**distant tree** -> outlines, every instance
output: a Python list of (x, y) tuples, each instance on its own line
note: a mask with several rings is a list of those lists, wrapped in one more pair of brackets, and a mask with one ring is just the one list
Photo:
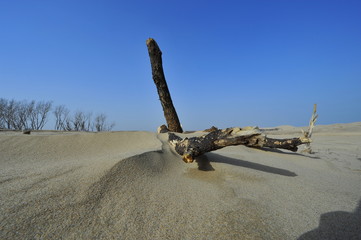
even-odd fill
[(15, 114), (14, 120), (15, 118), (14, 125), (14, 129), (20, 130), (27, 129), (33, 129), (31, 125), (31, 117), (33, 113), (35, 110), (35, 102), (34, 100), (28, 103), (27, 101), (17, 102)]
[(65, 124), (65, 128), (62, 130), (67, 131), (73, 131), (74, 130), (73, 127), (72, 122), (70, 118), (67, 118)]
[[(69, 115), (70, 111), (63, 105), (59, 105), (61, 106), (56, 106), (54, 111), (53, 111), (55, 118), (55, 129), (58, 130), (62, 130), (66, 131), (66, 130), (70, 131), (71, 130), (71, 126), (66, 125), (71, 123), (70, 122), (69, 119)], [(67, 128), (69, 127), (70, 129)]]
[[(25, 101), (7, 100), (3, 98), (0, 98), (0, 129), (19, 130), (42, 130), (48, 120), (48, 115), (52, 108), (52, 101), (47, 101), (35, 102), (34, 100), (30, 102)], [(109, 131), (114, 127), (115, 123), (109, 124), (107, 123), (105, 114), (99, 114), (92, 120), (92, 113), (85, 113), (81, 111), (77, 111), (73, 116), (70, 115), (70, 111), (63, 105), (59, 106), (56, 106), (53, 112), (55, 119), (55, 129), (65, 131)]]
[(22, 101), (11, 100), (9, 101), (5, 99), (0, 99), (0, 127), (3, 128), (13, 130), (21, 130), (25, 129), (38, 130), (43, 128), (46, 123), (47, 119), (47, 115), (51, 108), (52, 102), (42, 102), (36, 103), (34, 100), (30, 102)]
[(115, 125), (115, 123), (111, 123), (110, 125), (107, 123), (106, 118), (107, 118), (105, 114), (100, 114), (96, 116), (94, 120), (94, 130), (99, 131), (97, 132), (104, 131), (111, 131), (112, 129)]
[(14, 129), (18, 129), (18, 123), (17, 125), (18, 118), (17, 113), (19, 106), (18, 108), (19, 103), (14, 100), (8, 101), (7, 99), (5, 102), (5, 107), (3, 112), (5, 127), (7, 129), (13, 130)]
[(109, 124), (107, 121), (107, 118), (105, 114), (100, 114), (96, 115), (94, 119), (92, 119), (92, 113), (85, 113), (81, 111), (77, 111), (73, 116), (70, 116), (70, 112), (64, 105), (56, 106), (53, 112), (55, 119), (55, 130), (70, 131), (109, 131), (116, 125), (113, 123)]
[(5, 111), (7, 104), (7, 100), (6, 100), (2, 98), (0, 98), (0, 129), (5, 129)]
[(91, 113), (85, 114), (85, 113), (81, 111), (77, 111), (74, 116), (72, 121), (73, 125), (73, 130), (78, 131), (91, 131), (91, 118), (92, 114)]
[(37, 103), (34, 108), (30, 113), (30, 121), (31, 129), (35, 130), (39, 130), (43, 128), (47, 121), (47, 117), (50, 110), (51, 110), (52, 102), (43, 102), (43, 101)]
[(19, 130), (25, 129), (27, 127), (28, 119), (28, 104), (24, 101), (22, 102), (16, 102), (15, 107), (15, 109), (13, 119), (14, 119), (13, 124), (13, 128)]

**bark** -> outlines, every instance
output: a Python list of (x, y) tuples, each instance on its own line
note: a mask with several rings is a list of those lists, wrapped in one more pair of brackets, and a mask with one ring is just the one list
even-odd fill
[(173, 133), (168, 133), (169, 137), (168, 139), (169, 143), (179, 155), (181, 155), (183, 160), (187, 163), (193, 162), (195, 158), (205, 153), (229, 146), (236, 145), (244, 145), (249, 147), (264, 148), (262, 147), (285, 149), (296, 152), (298, 148), (296, 147), (302, 144), (311, 143), (310, 139), (304, 136), (298, 138), (282, 139), (274, 139), (266, 137), (257, 127), (248, 127), (244, 128), (229, 128), (216, 130), (199, 137), (183, 138)]
[(162, 63), (162, 53), (157, 44), (155, 40), (150, 37), (146, 42), (148, 49), (151, 64), (152, 72), (153, 79), (156, 86), (163, 110), (164, 114), (168, 127), (169, 131), (181, 133), (183, 131), (179, 121), (178, 116), (174, 107), (172, 101), (166, 81), (164, 74)]

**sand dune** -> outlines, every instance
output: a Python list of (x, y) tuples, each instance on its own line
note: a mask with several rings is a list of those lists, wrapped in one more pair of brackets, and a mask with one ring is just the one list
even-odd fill
[[(0, 132), (0, 239), (361, 239), (360, 225), (361, 221), (361, 123), (335, 125), (315, 127), (313, 147), (316, 153), (310, 156), (286, 151), (253, 149), (242, 146), (228, 147), (205, 155), (214, 171), (198, 171), (197, 163), (186, 164), (171, 150), (166, 142), (166, 135), (144, 132), (79, 133), (35, 132), (28, 136), (15, 132)], [(266, 132), (278, 138), (300, 133), (300, 128), (279, 127)]]

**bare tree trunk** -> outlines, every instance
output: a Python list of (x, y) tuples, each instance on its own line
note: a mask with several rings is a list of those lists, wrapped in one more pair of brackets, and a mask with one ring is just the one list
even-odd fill
[(157, 44), (155, 40), (150, 37), (146, 42), (148, 49), (152, 70), (152, 74), (154, 82), (157, 88), (158, 93), (163, 109), (164, 114), (168, 127), (169, 131), (181, 133), (183, 131), (181, 126), (175, 109), (173, 105), (172, 101), (165, 78), (163, 70), (162, 61), (162, 53)]
[(257, 127), (249, 127), (241, 129), (242, 128), (230, 128), (215, 130), (209, 133), (199, 137), (184, 138), (184, 139), (172, 133), (168, 133), (169, 137), (168, 139), (169, 143), (179, 155), (181, 155), (183, 160), (187, 163), (193, 162), (195, 158), (205, 153), (229, 146), (236, 145), (244, 145), (248, 147), (252, 147), (261, 148), (265, 147), (272, 148), (277, 148), (290, 150), (296, 152), (298, 145), (310, 143), (312, 140), (304, 136), (298, 138), (282, 139), (274, 139), (266, 137)]

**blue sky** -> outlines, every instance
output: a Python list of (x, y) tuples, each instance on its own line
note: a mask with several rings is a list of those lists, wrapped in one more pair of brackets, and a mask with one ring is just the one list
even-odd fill
[[(213, 125), (221, 127), (256, 125), (263, 127), (283, 125), (304, 126), (308, 124), (314, 102), (318, 104), (319, 119), (318, 124), (344, 123), (361, 121), (361, 1), (273, 0), (255, 1), (160, 1), (97, 1), (93, 0), (81, 1), (0, 0), (0, 98), (21, 100), (52, 100), (54, 105), (65, 105), (71, 110), (106, 114), (109, 120), (116, 122), (115, 130), (147, 130), (152, 131), (165, 122), (162, 110), (151, 75), (150, 62), (145, 42), (148, 37), (155, 38), (163, 53), (164, 71), (178, 115), (185, 130), (205, 129)], [(47, 128), (54, 127), (50, 121)]]

